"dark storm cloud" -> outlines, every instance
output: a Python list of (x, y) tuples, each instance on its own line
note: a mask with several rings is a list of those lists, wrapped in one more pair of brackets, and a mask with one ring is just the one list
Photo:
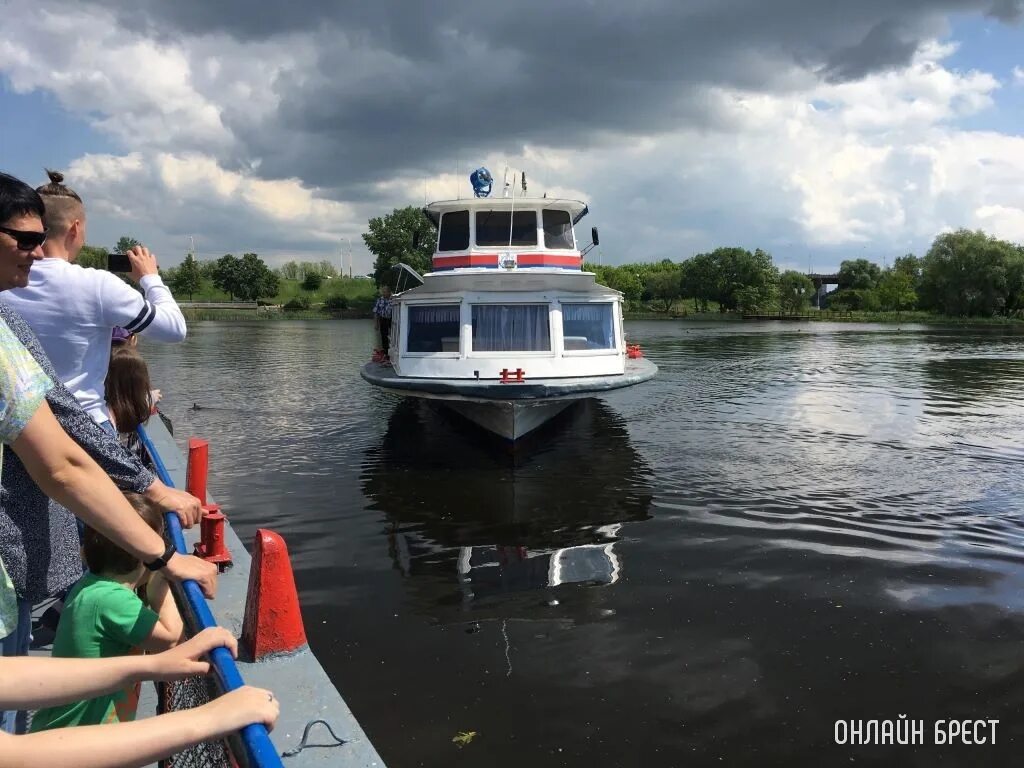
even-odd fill
[(989, 12), (989, 15), (1002, 21), (1009, 23), (1019, 22), (1024, 16), (1024, 0), (994, 0), (993, 4)]
[(888, 20), (872, 27), (862, 40), (855, 45), (842, 49), (831, 56), (824, 73), (829, 81), (839, 82), (859, 79), (883, 68), (893, 68), (906, 64), (917, 50), (918, 40), (907, 34), (894, 21)]
[(221, 160), (240, 168), (259, 158), (258, 174), (272, 178), (292, 175), (348, 198), (373, 195), (368, 184), (400, 173), (425, 176), (488, 153), (518, 153), (526, 144), (596, 148), (685, 126), (721, 130), (730, 128), (705, 97), (709, 85), (779, 93), (819, 76), (836, 82), (907, 64), (921, 43), (942, 31), (946, 14), (953, 11), (985, 11), (1009, 19), (1021, 6), (1015, 0), (866, 0), (844, 3), (813, 0), (640, 0), (630, 3), (595, 0), (524, 0), (518, 4), (461, 0), (432, 4), (393, 0), (357, 3), (256, 1), (144, 0), (97, 0), (118, 13), (126, 26), (165, 36), (219, 33), (241, 40), (271, 40), (284, 35), (313, 51), (314, 70), (284, 73), (268, 85), (281, 101), (271, 118), (253, 122), (244, 104), (222, 103), (222, 120), (240, 141), (236, 157)]

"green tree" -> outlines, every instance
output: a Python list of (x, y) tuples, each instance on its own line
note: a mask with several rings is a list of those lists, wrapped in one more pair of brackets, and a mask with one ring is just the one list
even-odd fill
[(296, 280), (300, 278), (299, 263), (293, 260), (286, 263), (279, 268), (279, 273), (281, 277), (285, 279)]
[(613, 267), (607, 270), (603, 283), (613, 289), (621, 292), (626, 300), (632, 302), (639, 301), (643, 292), (643, 286), (638, 275), (630, 266)]
[(659, 270), (648, 275), (646, 281), (646, 291), (655, 303), (666, 313), (670, 312), (675, 302), (680, 296), (680, 280), (678, 270)]
[(710, 254), (716, 273), (716, 296), (722, 312), (739, 310), (744, 313), (762, 311), (774, 303), (779, 279), (779, 274), (769, 253), (757, 248), (753, 253), (741, 248), (731, 247), (717, 249)]
[(1019, 253), (1019, 247), (1005, 241), (999, 240), (983, 232), (962, 229), (957, 231), (938, 235), (923, 260), (920, 297), (923, 307), (958, 316), (989, 316), (1006, 311), (1014, 301), (1010, 279), (1015, 275), (1015, 266)]
[(320, 273), (311, 271), (306, 273), (302, 283), (302, 289), (308, 291), (318, 291), (322, 285), (324, 278)]
[(875, 288), (881, 275), (881, 270), (878, 265), (866, 259), (860, 258), (853, 260), (846, 260), (840, 263), (839, 278), (839, 289), (870, 290)]
[(201, 279), (213, 281), (216, 272), (218, 261), (212, 260), (203, 260), (198, 262), (198, 267)]
[[(392, 281), (391, 269), (397, 263), (405, 263), (422, 274), (430, 269), (437, 228), (424, 215), (420, 208), (410, 206), (402, 209), (395, 209), (387, 216), (371, 218), (368, 223), (369, 231), (361, 235), (369, 251), (376, 256), (373, 275), (377, 285)], [(414, 235), (418, 233), (417, 243), (414, 248)]]
[(1009, 258), (1006, 272), (1007, 278), (1007, 297), (1005, 310), (1007, 314), (1018, 315), (1024, 312), (1024, 246), (1017, 246), (1014, 253)]
[(113, 252), (117, 253), (124, 253), (136, 245), (142, 245), (139, 241), (132, 237), (123, 234), (118, 240)]
[(105, 248), (85, 245), (82, 248), (74, 262), (78, 265), (87, 268), (106, 269), (108, 252)]
[(717, 299), (719, 291), (719, 279), (718, 268), (715, 257), (707, 253), (701, 253), (684, 262), (682, 266), (681, 279), (681, 294), (686, 297), (694, 299), (695, 311), (708, 312), (708, 301)]
[(322, 260), (317, 265), (317, 271), (323, 276), (333, 278), (339, 276), (338, 269), (333, 264), (333, 263), (327, 260)]
[(279, 289), (279, 277), (254, 253), (244, 253), (238, 264), (237, 271), (237, 283), (235, 295), (244, 300), (255, 301), (261, 298), (275, 296)]
[(227, 293), (233, 302), (240, 285), (240, 260), (231, 254), (227, 254), (216, 261), (212, 274), (212, 279), (214, 286), (223, 292)]
[(880, 278), (875, 292), (880, 308), (889, 311), (901, 311), (913, 308), (917, 301), (917, 295), (914, 288), (914, 278), (911, 270), (901, 269), (898, 265), (883, 272)]
[(807, 307), (814, 292), (814, 284), (805, 274), (792, 270), (788, 270), (780, 275), (779, 282), (779, 303), (782, 310), (792, 314), (796, 314)]
[(201, 289), (202, 279), (199, 264), (190, 252), (177, 269), (171, 282), (171, 287), (176, 294), (182, 295), (187, 294), (191, 302), (192, 294)]

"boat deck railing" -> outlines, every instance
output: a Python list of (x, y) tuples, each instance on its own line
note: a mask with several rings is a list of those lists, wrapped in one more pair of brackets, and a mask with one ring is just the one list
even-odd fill
[[(249, 768), (281, 768), (282, 764), (264, 724), (251, 724), (222, 742), (201, 744), (175, 756), (163, 765), (184, 768), (188, 766), (230, 766), (235, 764)], [(226, 648), (216, 648), (209, 655), (211, 674), (206, 681), (188, 681), (166, 685), (159, 695), (161, 711), (193, 707), (219, 695), (243, 687), (245, 683), (232, 655)], [(199, 586), (195, 581), (190, 580), (171, 586), (190, 635), (219, 625)], [(163, 460), (144, 427), (140, 426), (137, 432), (160, 480), (171, 488), (175, 486)], [(175, 512), (165, 514), (167, 536), (181, 555), (189, 554), (180, 522)]]

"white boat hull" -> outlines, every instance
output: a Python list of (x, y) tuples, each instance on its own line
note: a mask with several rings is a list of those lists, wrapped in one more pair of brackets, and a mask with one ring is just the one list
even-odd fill
[(522, 383), (501, 384), (493, 380), (485, 381), (458, 379), (421, 379), (398, 376), (390, 366), (374, 363), (367, 363), (361, 371), (362, 378), (370, 383), (404, 396), (426, 399), (447, 407), (485, 429), (513, 441), (538, 428), (575, 402), (613, 390), (636, 385), (648, 380), (656, 374), (657, 367), (647, 359), (627, 359), (625, 373), (621, 375), (543, 379), (532, 379)]

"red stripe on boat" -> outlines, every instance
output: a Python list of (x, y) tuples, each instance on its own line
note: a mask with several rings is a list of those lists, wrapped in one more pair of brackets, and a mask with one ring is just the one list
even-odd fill
[(571, 267), (575, 268), (581, 266), (581, 258), (577, 255), (568, 256), (548, 254), (520, 254), (517, 259), (518, 266), (523, 267), (534, 267), (538, 266), (551, 267)]
[[(540, 253), (517, 254), (517, 264), (521, 267), (556, 267), (581, 268), (582, 258), (578, 255), (560, 255)], [(476, 267), (490, 267), (497, 266), (498, 260), (498, 254), (473, 254), (457, 256), (443, 257), (434, 256), (433, 261), (433, 267), (441, 269)]]

